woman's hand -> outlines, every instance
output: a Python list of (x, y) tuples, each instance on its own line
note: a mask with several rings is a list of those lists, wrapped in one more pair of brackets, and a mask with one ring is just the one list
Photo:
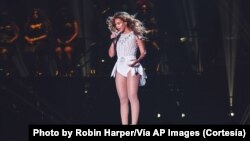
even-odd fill
[(110, 34), (110, 39), (115, 39), (116, 38), (118, 34), (114, 32), (112, 32), (111, 36)]
[(129, 61), (133, 63), (129, 64), (130, 67), (134, 67), (138, 64), (138, 60), (137, 59), (133, 59)]
[(32, 39), (28, 39), (30, 40), (27, 40), (29, 44), (33, 44), (34, 42), (34, 40)]

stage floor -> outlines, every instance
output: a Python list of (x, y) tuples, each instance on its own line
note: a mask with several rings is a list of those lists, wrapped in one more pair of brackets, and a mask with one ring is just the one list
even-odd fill
[[(119, 102), (118, 97), (116, 92), (114, 79), (109, 77), (74, 77), (72, 78), (16, 78), (0, 79), (1, 87), (0, 102), (2, 114), (1, 115), (1, 137), (12, 140), (17, 140), (21, 138), (27, 139), (28, 125), (35, 124), (70, 124), (93, 125), (120, 125)], [(240, 81), (236, 80), (233, 110), (235, 114), (234, 118), (229, 116), (230, 111), (229, 104), (228, 84), (226, 80), (226, 76), (217, 76), (211, 73), (199, 75), (192, 74), (186, 75), (187, 74), (159, 75), (149, 75), (146, 86), (139, 88), (139, 95), (141, 107), (140, 112), (139, 124), (143, 125), (148, 124), (237, 124), (241, 124), (245, 112), (249, 103), (249, 88), (245, 82), (249, 77), (242, 77)]]

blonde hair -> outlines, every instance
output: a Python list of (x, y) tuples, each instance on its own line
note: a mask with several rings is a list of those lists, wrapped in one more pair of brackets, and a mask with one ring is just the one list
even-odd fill
[(114, 14), (114, 15), (107, 18), (108, 29), (112, 32), (116, 32), (117, 30), (115, 26), (115, 19), (120, 19), (125, 22), (127, 22), (127, 26), (132, 30), (134, 31), (135, 35), (136, 35), (142, 39), (146, 39), (145, 35), (146, 33), (146, 29), (143, 24), (140, 20), (136, 19), (134, 15), (131, 15), (126, 12), (118, 12)]

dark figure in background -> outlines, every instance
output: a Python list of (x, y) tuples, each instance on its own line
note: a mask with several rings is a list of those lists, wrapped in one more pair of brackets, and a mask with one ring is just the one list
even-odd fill
[(48, 62), (49, 45), (49, 41), (50, 23), (49, 19), (46, 16), (42, 11), (41, 9), (35, 8), (34, 10), (33, 8), (31, 15), (29, 16), (25, 26), (25, 37), (26, 44), (24, 48), (24, 54), (25, 62), (27, 66), (30, 71), (31, 75), (36, 76), (40, 76), (46, 74), (48, 71), (48, 66), (46, 62), (47, 60)]
[(73, 58), (73, 53), (75, 54), (77, 47), (77, 38), (79, 31), (79, 26), (78, 22), (71, 12), (67, 9), (66, 8), (62, 8), (57, 14), (55, 20), (55, 24), (56, 42), (56, 46), (55, 51), (56, 55), (57, 67), (56, 75), (59, 76), (64, 76), (71, 77), (74, 73), (74, 68), (76, 60), (75, 59), (75, 55)]
[(147, 30), (147, 32), (146, 30), (148, 40), (145, 43), (147, 47), (147, 51), (148, 51), (147, 57), (144, 62), (142, 62), (147, 70), (147, 72), (152, 74), (157, 73), (159, 69), (160, 56), (160, 49), (158, 41), (158, 32), (157, 21), (153, 10), (154, 8), (154, 7), (153, 3), (149, 0), (138, 0), (136, 4), (137, 4), (137, 12), (136, 17), (141, 20), (144, 24)]
[(12, 65), (11, 57), (16, 46), (16, 42), (19, 36), (19, 29), (17, 25), (16, 25), (8, 11), (1, 11), (0, 16), (0, 56), (1, 54), (0, 63), (0, 68), (1, 74), (3, 74), (5, 76), (10, 76), (10, 75), (12, 71), (10, 66)]

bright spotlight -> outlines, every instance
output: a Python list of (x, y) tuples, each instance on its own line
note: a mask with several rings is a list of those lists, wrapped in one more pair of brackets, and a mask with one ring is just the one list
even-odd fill
[(159, 112), (157, 115), (157, 118), (161, 118), (161, 114)]
[(235, 113), (234, 112), (230, 112), (230, 116), (233, 117), (235, 116)]
[(185, 118), (186, 116), (185, 112), (184, 114), (183, 112), (181, 115), (182, 118)]
[(182, 37), (181, 36), (180, 41), (183, 42), (187, 41), (187, 38), (186, 37)]

